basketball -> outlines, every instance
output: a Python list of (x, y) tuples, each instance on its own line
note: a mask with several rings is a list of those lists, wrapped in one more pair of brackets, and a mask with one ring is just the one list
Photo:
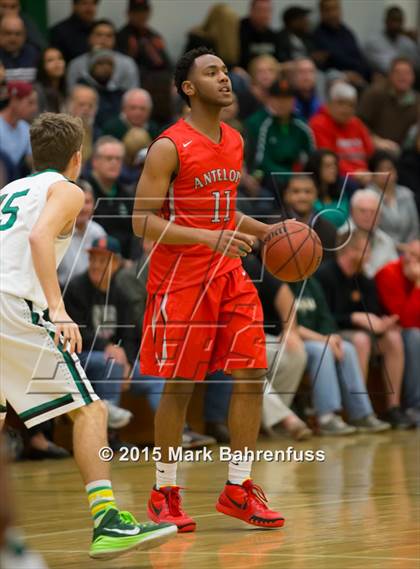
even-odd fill
[(319, 266), (323, 255), (321, 242), (317, 234), (310, 226), (295, 220), (286, 220), (276, 225), (275, 229), (266, 236), (264, 243), (262, 254), (263, 262), (265, 266), (271, 274), (280, 280), (287, 282), (294, 282), (303, 280), (311, 276)]

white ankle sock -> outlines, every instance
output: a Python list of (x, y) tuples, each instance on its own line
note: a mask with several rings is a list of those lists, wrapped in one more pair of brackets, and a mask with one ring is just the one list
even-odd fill
[(251, 477), (252, 460), (248, 460), (250, 461), (229, 462), (228, 473), (228, 481), (234, 484), (242, 484), (244, 480)]
[(156, 462), (156, 488), (158, 489), (164, 486), (172, 486), (176, 485), (176, 481), (177, 463), (170, 463)]

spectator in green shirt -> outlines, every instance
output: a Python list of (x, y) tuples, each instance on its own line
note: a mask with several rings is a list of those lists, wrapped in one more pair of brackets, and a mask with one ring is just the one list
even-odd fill
[[(264, 183), (268, 187), (275, 188), (274, 184), (282, 183), (290, 176), (291, 172), (301, 170), (305, 160), (314, 149), (314, 141), (312, 132), (308, 125), (293, 115), (294, 103), (294, 93), (286, 79), (277, 79), (270, 88), (266, 106), (253, 114), (245, 121), (246, 127), (246, 147), (247, 161), (250, 172)], [(272, 173), (278, 174), (277, 178), (273, 185)]]

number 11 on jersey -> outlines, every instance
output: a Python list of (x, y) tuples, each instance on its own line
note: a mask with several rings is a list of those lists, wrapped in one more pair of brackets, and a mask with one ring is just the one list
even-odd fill
[[(214, 223), (218, 223), (222, 221), (221, 217), (220, 219), (220, 213), (221, 191), (213, 191), (212, 194), (215, 198), (214, 216), (211, 221)], [(226, 198), (226, 211), (224, 216), (223, 221), (229, 221), (230, 217), (230, 203), (231, 199), (230, 195), (232, 190), (227, 190), (223, 192)]]

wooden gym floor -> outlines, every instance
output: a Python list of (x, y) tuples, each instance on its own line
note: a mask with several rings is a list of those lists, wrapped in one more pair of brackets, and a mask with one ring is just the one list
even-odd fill
[[(51, 569), (88, 569), (96, 567), (107, 569), (140, 568), (165, 569), (278, 569), (412, 569), (420, 567), (420, 432), (410, 431), (385, 433), (381, 435), (315, 439), (307, 443), (294, 443), (295, 450), (322, 449), (326, 455), (325, 462), (290, 463), (262, 462), (255, 465), (253, 472), (256, 483), (260, 483), (269, 496), (271, 505), (279, 509), (286, 517), (286, 526), (279, 530), (250, 529), (245, 524), (217, 513), (214, 504), (226, 478), (227, 463), (183, 463), (180, 468), (180, 484), (189, 487), (184, 499), (187, 511), (196, 518), (198, 525), (197, 533), (180, 535), (170, 542), (151, 552), (134, 552), (115, 561), (101, 562), (90, 560), (87, 555), (91, 532), (86, 497), (73, 461), (19, 463), (12, 466), (15, 490), (20, 518), (30, 545), (43, 553)], [(113, 470), (114, 484), (119, 505), (123, 509), (130, 509), (140, 520), (145, 519), (145, 505), (154, 477), (153, 463), (119, 463), (114, 461)], [(258, 448), (266, 449), (287, 448), (289, 441), (261, 441)], [(212, 447), (217, 457), (218, 447)]]

